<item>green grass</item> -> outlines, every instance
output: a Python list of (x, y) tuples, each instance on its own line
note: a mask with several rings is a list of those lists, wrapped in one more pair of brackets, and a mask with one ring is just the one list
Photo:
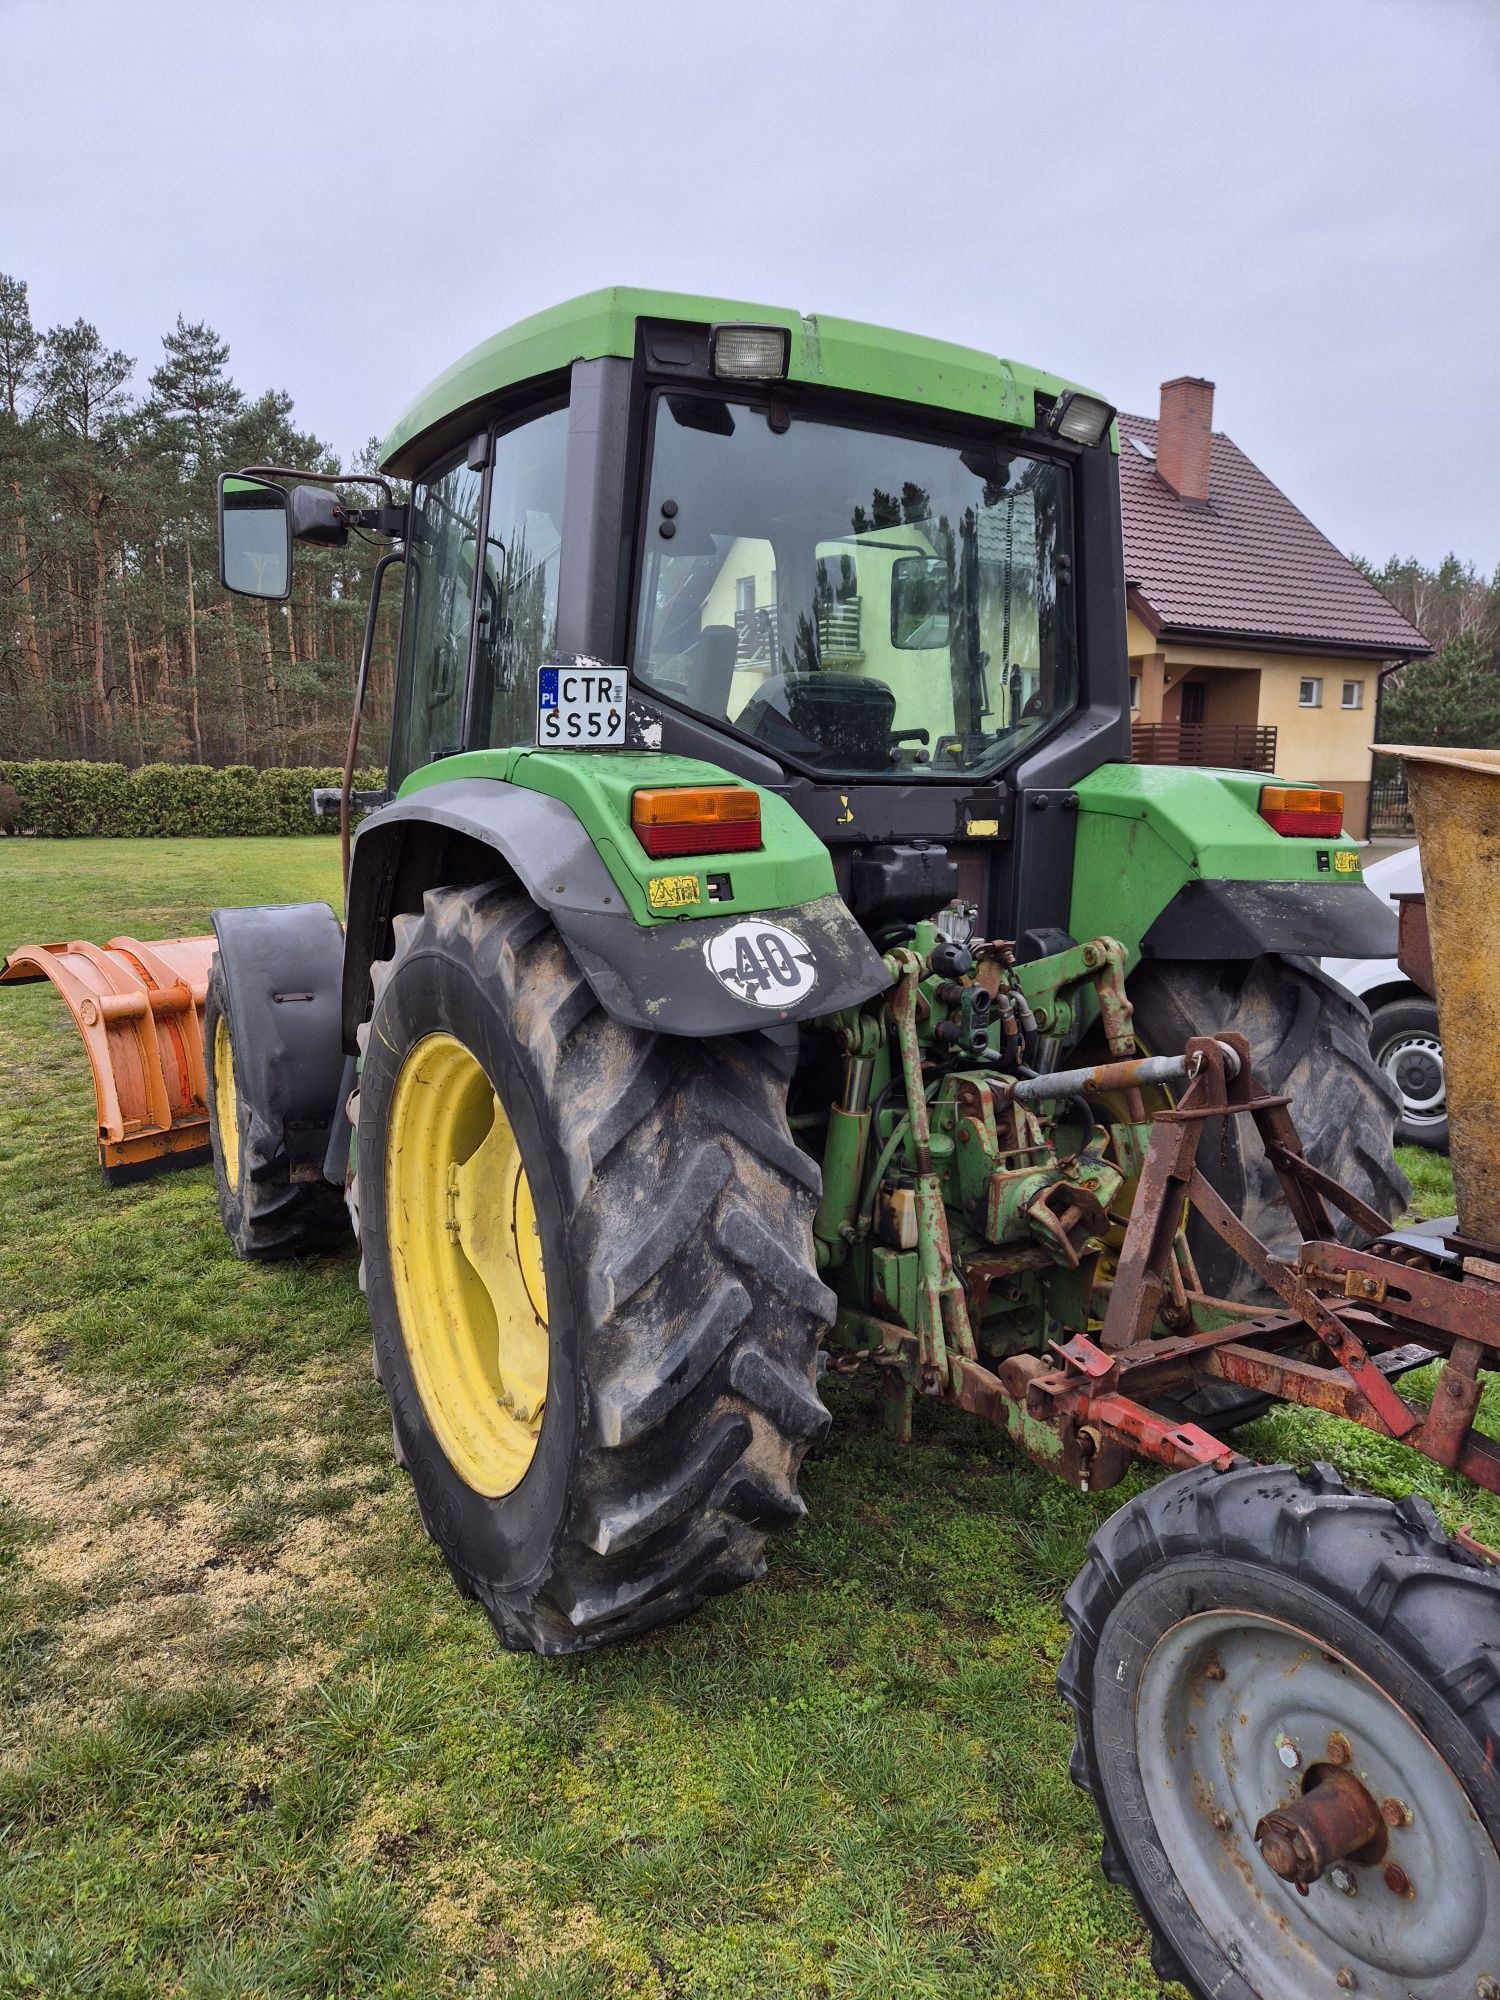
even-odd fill
[[(109, 1193), (96, 1173), (87, 1065), (51, 989), (0, 990), (0, 1993), (301, 2000), (314, 1996), (827, 1996), (1143, 2000), (1157, 1990), (1129, 1901), (1099, 1877), (1091, 1815), (1066, 1778), (1069, 1730), (1051, 1683), (1065, 1637), (1058, 1604), (1094, 1526), (1123, 1495), (1081, 1498), (1030, 1468), (981, 1425), (923, 1407), (916, 1449), (891, 1447), (865, 1386), (833, 1383), (834, 1430), (805, 1473), (809, 1522), (772, 1545), (767, 1578), (669, 1633), (576, 1663), (502, 1654), (481, 1615), (455, 1595), (394, 1464), (351, 1260), (252, 1269), (230, 1256), (204, 1168)], [(196, 932), (213, 904), (337, 895), (335, 843), (304, 841), (0, 843), (0, 950), (25, 939)], [(1500, 1508), (1405, 1453), (1333, 1422), (1282, 1412), (1255, 1427), (1266, 1455), (1331, 1458), (1382, 1492), (1419, 1484), (1448, 1516), (1500, 1541)], [(1445, 1167), (1408, 1159), (1426, 1213), (1447, 1204)]]

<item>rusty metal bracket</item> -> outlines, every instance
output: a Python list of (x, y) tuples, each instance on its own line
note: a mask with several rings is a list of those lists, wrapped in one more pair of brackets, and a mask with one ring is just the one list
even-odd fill
[(1138, 1455), (1144, 1455), (1172, 1469), (1188, 1469), (1195, 1466), (1229, 1466), (1238, 1456), (1230, 1446), (1193, 1423), (1175, 1424), (1127, 1396), (1112, 1391), (1090, 1397), (1083, 1412), (1083, 1424), (1097, 1428)]
[(1473, 1340), (1458, 1339), (1438, 1377), (1429, 1411), (1416, 1441), (1427, 1455), (1446, 1467), (1456, 1467), (1464, 1447), (1482, 1394), (1477, 1374), (1481, 1351)]
[(1500, 1365), (1500, 1287), (1468, 1276), (1459, 1279), (1332, 1242), (1305, 1243), (1298, 1259), (1298, 1274), (1309, 1288), (1333, 1293), (1359, 1303), (1378, 1305), (1386, 1316), (1406, 1324), (1439, 1331), (1458, 1332), (1492, 1353), (1480, 1365)]
[(1240, 1219), (1228, 1207), (1204, 1177), (1195, 1171), (1189, 1198), (1208, 1223), (1266, 1283), (1295, 1310), (1353, 1380), (1391, 1437), (1402, 1438), (1417, 1427), (1417, 1416), (1390, 1385), (1353, 1329), (1331, 1312), (1301, 1278), (1297, 1268), (1278, 1263)]

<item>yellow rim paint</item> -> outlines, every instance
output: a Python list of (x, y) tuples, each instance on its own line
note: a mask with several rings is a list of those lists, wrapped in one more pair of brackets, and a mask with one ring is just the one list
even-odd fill
[(231, 1192), (238, 1192), (241, 1171), (237, 1084), (234, 1069), (232, 1047), (226, 1017), (221, 1012), (215, 1022), (213, 1058), (215, 1109), (226, 1179)]
[(434, 1033), (411, 1048), (398, 1075), (388, 1124), (385, 1162), (387, 1226), (396, 1303), (405, 1347), (424, 1411), (452, 1467), (473, 1491), (494, 1499), (514, 1490), (535, 1455), (545, 1410), (549, 1359), (546, 1281), (533, 1199), (513, 1129), (482, 1065), (455, 1036)]

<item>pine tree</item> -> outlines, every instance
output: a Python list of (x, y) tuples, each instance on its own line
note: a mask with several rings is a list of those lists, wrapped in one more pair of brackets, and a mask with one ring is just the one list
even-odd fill
[(23, 433), (34, 392), (40, 340), (32, 321), (26, 283), (0, 272), (0, 473), (11, 500), (11, 533), (0, 546), (0, 682), (8, 689), (12, 741), (23, 740), (22, 715), (29, 709), (45, 727), (47, 716), (45, 676), (35, 617), (33, 572), (36, 560), (28, 520), (34, 518), (38, 481), (36, 441)]

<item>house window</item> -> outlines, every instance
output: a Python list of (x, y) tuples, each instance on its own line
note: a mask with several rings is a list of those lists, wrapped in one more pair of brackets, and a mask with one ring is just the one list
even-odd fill
[(1306, 708), (1318, 708), (1322, 706), (1322, 697), (1323, 683), (1321, 677), (1303, 677), (1299, 684), (1299, 706)]
[(1138, 711), (1140, 704), (1140, 676), (1132, 673), (1129, 677), (1129, 706), (1132, 712)]
[(1364, 687), (1363, 681), (1345, 681), (1342, 686), (1341, 707), (1346, 710), (1357, 710), (1362, 708)]

